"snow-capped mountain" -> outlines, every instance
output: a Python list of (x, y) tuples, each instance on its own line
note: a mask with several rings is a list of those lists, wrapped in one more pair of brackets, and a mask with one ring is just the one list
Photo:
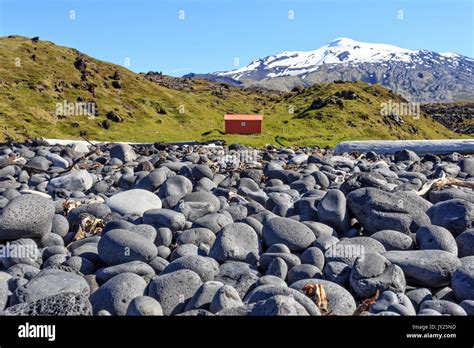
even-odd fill
[(419, 101), (474, 100), (474, 59), (469, 58), (455, 53), (438, 53), (430, 51), (406, 49), (387, 44), (369, 43), (360, 42), (346, 38), (339, 38), (313, 51), (294, 51), (284, 52), (253, 61), (246, 66), (235, 70), (217, 72), (210, 74), (196, 75), (214, 80), (232, 79), (232, 84), (248, 86), (259, 86), (281, 90), (290, 90), (295, 87), (302, 86), (307, 86), (320, 82), (329, 82), (337, 80), (352, 81), (360, 80), (370, 83), (378, 83), (401, 94), (408, 99)]

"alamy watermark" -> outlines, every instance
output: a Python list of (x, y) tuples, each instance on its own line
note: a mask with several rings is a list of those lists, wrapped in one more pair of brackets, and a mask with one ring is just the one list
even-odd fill
[(228, 164), (232, 164), (236, 166), (247, 163), (255, 163), (258, 159), (258, 151), (254, 149), (234, 150), (229, 150), (227, 147), (224, 151), (224, 154), (221, 159), (224, 162)]
[(413, 119), (419, 119), (421, 114), (420, 107), (420, 103), (416, 102), (395, 102), (390, 100), (387, 102), (382, 102), (380, 105), (381, 109), (380, 111), (380, 115), (385, 116), (394, 116), (392, 115), (401, 116), (406, 116), (413, 117)]
[(40, 256), (38, 248), (34, 245), (22, 245), (22, 244), (6, 242), (6, 245), (0, 245), (0, 259), (15, 258), (31, 258), (36, 259)]
[(326, 252), (326, 256), (331, 257), (339, 257), (344, 258), (355, 259), (359, 257), (364, 256), (365, 250), (363, 245), (355, 244), (344, 244), (338, 243), (328, 248)]
[(94, 102), (69, 102), (65, 99), (62, 103), (60, 102), (56, 103), (55, 110), (55, 115), (60, 117), (73, 116), (84, 116), (90, 118), (95, 118), (96, 114), (96, 106)]

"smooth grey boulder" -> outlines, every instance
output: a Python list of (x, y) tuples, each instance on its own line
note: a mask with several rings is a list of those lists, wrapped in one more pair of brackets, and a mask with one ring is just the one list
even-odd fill
[(202, 309), (209, 310), (212, 301), (214, 297), (217, 292), (224, 284), (219, 281), (208, 281), (204, 283), (201, 286), (187, 304), (184, 311), (188, 311), (198, 309)]
[(137, 157), (137, 155), (133, 149), (129, 144), (119, 143), (112, 146), (109, 151), (110, 151), (110, 157), (112, 158), (116, 158), (125, 163), (134, 161)]
[(254, 287), (256, 283), (260, 276), (259, 272), (255, 268), (249, 264), (242, 262), (232, 261), (228, 261), (219, 266), (219, 272), (216, 276), (214, 280), (219, 281), (225, 284), (230, 285), (235, 288), (238, 292), (240, 297), (244, 298), (248, 291)]
[(287, 276), (288, 272), (288, 266), (286, 262), (282, 258), (278, 257), (277, 257), (271, 261), (266, 270), (265, 275), (269, 275), (281, 278), (281, 279), (285, 280)]
[(239, 307), (243, 305), (243, 303), (236, 289), (229, 285), (222, 285), (216, 292), (211, 302), (209, 310), (213, 313), (217, 313), (223, 310), (235, 307)]
[(141, 236), (136, 233), (125, 230), (117, 229), (109, 231), (103, 235), (99, 241), (97, 248), (100, 259), (108, 265), (115, 265), (133, 261), (139, 261), (148, 262), (157, 256), (157, 249), (155, 245), (146, 238)]
[(332, 189), (327, 191), (326, 195), (323, 198), (317, 205), (317, 211), (319, 222), (335, 228), (339, 233), (344, 233), (351, 228), (349, 212), (347, 208), (347, 204), (345, 194), (339, 190), (335, 189)]
[(217, 237), (210, 251), (209, 256), (221, 263), (228, 260), (235, 261), (241, 261), (254, 264), (258, 261), (259, 253), (259, 245), (258, 236), (254, 230), (249, 225), (242, 223), (234, 223), (226, 226), (217, 234)]
[(184, 176), (180, 175), (175, 175), (177, 176), (172, 176), (167, 179), (161, 186), (159, 190), (158, 194), (160, 198), (164, 198), (170, 196), (179, 196), (180, 198), (186, 194), (192, 192), (193, 188), (193, 184), (189, 179)]
[(421, 303), (420, 307), (420, 311), (427, 309), (431, 309), (436, 311), (442, 314), (445, 314), (457, 316), (466, 316), (467, 314), (463, 308), (457, 304), (449, 301), (441, 300), (428, 300)]
[(321, 270), (324, 268), (325, 260), (324, 254), (319, 248), (315, 247), (312, 247), (308, 248), (301, 254), (300, 259), (302, 264), (308, 264), (313, 265), (317, 267)]
[(364, 299), (371, 297), (375, 294), (378, 289), (381, 292), (388, 290), (396, 292), (404, 292), (406, 287), (406, 283), (403, 271), (399, 266), (391, 264), (386, 258), (379, 254), (373, 253), (366, 253), (358, 258), (357, 258), (351, 271), (350, 280), (351, 289), (356, 293), (359, 298)]
[(349, 279), (351, 271), (351, 266), (346, 263), (342, 262), (334, 261), (327, 262), (323, 270), (323, 278), (327, 280), (342, 286), (347, 288), (349, 284)]
[(133, 273), (122, 273), (113, 277), (100, 287), (91, 295), (90, 299), (95, 313), (99, 312), (101, 310), (106, 310), (112, 314), (121, 316), (126, 315), (128, 307), (133, 299), (144, 294), (145, 289), (147, 285), (143, 278)]
[(267, 246), (270, 246), (274, 244), (281, 243), (287, 245), (291, 251), (300, 251), (306, 249), (314, 242), (316, 238), (313, 232), (305, 225), (297, 221), (288, 218), (276, 217), (269, 220), (263, 227), (263, 238)]
[(458, 255), (459, 257), (474, 256), (474, 229), (468, 229), (460, 234), (456, 237), (456, 241), (458, 248)]
[(427, 287), (442, 287), (450, 284), (452, 276), (455, 271), (461, 264), (460, 260), (453, 254), (442, 250), (407, 250), (403, 251), (389, 251), (383, 254), (390, 262), (397, 265), (402, 268), (408, 285)]
[(443, 250), (451, 253), (457, 256), (458, 252), (456, 241), (450, 231), (440, 226), (432, 225), (422, 226), (417, 230), (416, 235), (416, 239), (418, 246), (420, 250)]
[(420, 307), (421, 303), (427, 300), (432, 300), (433, 296), (430, 290), (426, 288), (417, 288), (413, 290), (411, 290), (406, 292), (406, 296), (409, 298), (413, 305), (416, 311), (418, 312)]
[(430, 220), (428, 216), (425, 212), (425, 207), (422, 203), (423, 198), (410, 196), (401, 192), (392, 193), (370, 187), (368, 188), (360, 188), (349, 193), (346, 197), (349, 209), (368, 233), (372, 234), (378, 231), (390, 229), (398, 231), (407, 234), (411, 232), (415, 233), (420, 226), (430, 224)]
[(62, 293), (89, 294), (89, 286), (83, 277), (74, 273), (64, 271), (56, 269), (44, 269), (33, 277), (28, 283), (17, 288), (14, 293), (15, 304), (18, 303), (28, 303), (54, 295)]
[(114, 213), (116, 212), (122, 215), (137, 215), (142, 216), (146, 211), (154, 209), (160, 209), (162, 205), (160, 198), (153, 193), (142, 189), (132, 189), (115, 194), (107, 199), (106, 203)]
[(433, 225), (437, 225), (443, 227), (448, 230), (456, 237), (467, 229), (474, 227), (474, 204), (465, 200), (457, 199), (452, 199), (450, 200), (444, 201), (434, 204), (431, 208), (427, 210), (427, 213), (430, 218)]
[(144, 262), (140, 261), (129, 261), (131, 262), (123, 263), (118, 265), (102, 268), (98, 270), (95, 274), (97, 279), (100, 283), (104, 283), (119, 274), (126, 273), (131, 273), (136, 274), (143, 278), (147, 282), (155, 276), (155, 272), (153, 268), (149, 265)]
[(76, 170), (63, 175), (57, 176), (50, 180), (47, 185), (47, 190), (49, 194), (53, 194), (56, 190), (79, 191), (86, 191), (90, 189), (93, 184), (93, 180), (91, 175), (85, 170)]
[(313, 265), (307, 264), (300, 264), (302, 265), (297, 265), (290, 269), (287, 275), (286, 279), (288, 284), (292, 284), (297, 281), (302, 279), (317, 278), (322, 278), (322, 271), (317, 267)]
[(197, 246), (203, 243), (208, 245), (212, 247), (215, 241), (216, 237), (215, 233), (209, 229), (203, 228), (190, 228), (192, 229), (185, 230), (180, 233), (176, 239), (177, 245), (188, 244), (193, 244)]
[(163, 311), (161, 307), (160, 303), (153, 298), (148, 296), (138, 296), (133, 299), (130, 303), (127, 309), (126, 316), (163, 316)]
[(211, 258), (198, 255), (185, 255), (169, 263), (159, 275), (163, 275), (185, 269), (194, 271), (200, 277), (203, 282), (209, 281), (214, 279), (218, 272), (218, 265), (216, 261)]
[(193, 228), (206, 228), (216, 233), (226, 226), (233, 223), (232, 216), (228, 213), (211, 213), (197, 219), (193, 223)]
[(386, 290), (381, 293), (375, 303), (371, 305), (369, 309), (369, 313), (375, 314), (379, 314), (386, 311), (390, 312), (394, 312), (400, 315), (416, 315), (415, 309), (411, 301), (405, 294), (400, 292), (396, 293), (390, 290)]
[(383, 230), (375, 233), (371, 235), (371, 239), (372, 238), (380, 242), (384, 246), (387, 251), (394, 250), (410, 250), (414, 249), (414, 242), (412, 238), (408, 235), (404, 233), (398, 231), (390, 230)]
[(469, 263), (465, 263), (454, 272), (451, 283), (451, 287), (454, 294), (459, 301), (468, 300), (474, 300), (474, 261)]
[(184, 227), (186, 220), (185, 216), (179, 212), (168, 209), (152, 209), (147, 211), (143, 215), (143, 223), (151, 225), (157, 228), (164, 227), (169, 228), (172, 232), (180, 230)]

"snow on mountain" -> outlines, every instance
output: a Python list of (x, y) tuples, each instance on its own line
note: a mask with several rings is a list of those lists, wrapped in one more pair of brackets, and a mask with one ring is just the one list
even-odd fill
[[(437, 57), (430, 57), (432, 52), (428, 51), (406, 49), (391, 45), (385, 44), (359, 42), (348, 38), (339, 38), (313, 51), (288, 51), (255, 60), (248, 65), (239, 69), (223, 72), (217, 72), (213, 75), (230, 77), (236, 80), (246, 77), (260, 79), (288, 76), (295, 76), (307, 74), (318, 70), (321, 65), (334, 65), (339, 64), (352, 66), (363, 63), (378, 64), (388, 64), (396, 62), (406, 63), (412, 68), (417, 64), (441, 63)], [(444, 53), (440, 54), (435, 54), (446, 60), (442, 63), (448, 63), (461, 57), (457, 54), (453, 53)]]

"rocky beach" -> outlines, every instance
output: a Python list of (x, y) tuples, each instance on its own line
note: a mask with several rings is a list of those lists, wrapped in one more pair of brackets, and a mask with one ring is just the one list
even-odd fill
[(303, 147), (255, 149), (234, 144), (229, 146), (156, 144), (152, 145), (129, 145), (121, 143), (52, 145), (42, 139), (21, 143), (4, 143), (0, 148), (0, 315), (128, 315), (132, 316), (163, 315), (219, 316), (238, 315), (264, 316), (287, 315), (323, 316), (328, 315), (398, 316), (429, 315), (474, 315), (474, 157), (457, 154), (420, 156), (406, 149), (387, 157), (373, 152), (335, 155), (331, 149)]

